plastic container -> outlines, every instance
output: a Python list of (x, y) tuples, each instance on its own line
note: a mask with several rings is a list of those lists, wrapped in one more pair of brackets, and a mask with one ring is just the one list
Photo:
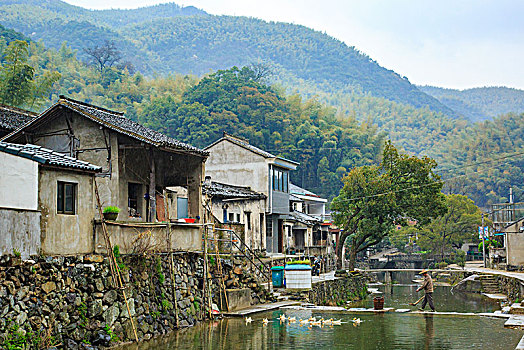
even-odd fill
[(291, 289), (311, 289), (312, 283), (311, 270), (311, 266), (302, 264), (294, 264), (290, 265), (286, 265), (285, 270), (286, 288)]
[(195, 223), (195, 219), (193, 218), (184, 218), (184, 221), (187, 223)]
[(375, 297), (373, 298), (374, 308), (376, 310), (382, 310), (384, 306), (384, 297), (382, 297), (378, 296), (380, 297)]
[(272, 281), (273, 287), (280, 288), (284, 287), (283, 286), (284, 278), (284, 267), (282, 266), (275, 266), (271, 268), (272, 274)]

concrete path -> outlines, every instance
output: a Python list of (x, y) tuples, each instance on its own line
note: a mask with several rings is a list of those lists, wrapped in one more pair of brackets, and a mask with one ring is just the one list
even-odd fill
[(501, 275), (518, 279), (524, 282), (524, 272), (512, 272), (501, 270), (497, 270), (488, 268), (478, 267), (472, 266), (472, 264), (468, 264), (465, 266), (465, 270), (470, 272), (481, 273), (486, 273), (490, 274)]
[(523, 336), (516, 348), (515, 350), (524, 350), (524, 336)]
[(222, 313), (226, 316), (241, 317), (248, 316), (257, 313), (269, 311), (292, 305), (299, 305), (302, 303), (298, 301), (282, 301), (278, 302), (265, 304), (261, 304), (255, 305), (251, 307), (236, 311), (232, 312), (226, 312)]

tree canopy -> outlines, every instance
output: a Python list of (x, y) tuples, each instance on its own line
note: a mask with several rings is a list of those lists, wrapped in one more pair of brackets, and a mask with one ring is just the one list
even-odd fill
[(398, 225), (406, 225), (407, 220), (415, 221), (420, 225), (426, 224), (433, 218), (446, 213), (445, 198), (441, 191), (443, 184), (434, 170), (437, 165), (435, 161), (426, 157), (420, 158), (399, 153), (390, 141), (386, 141), (382, 159), (379, 165), (364, 166), (353, 168), (343, 180), (344, 185), (339, 195), (333, 201), (331, 207), (336, 225), (342, 229), (337, 248), (338, 264), (342, 265), (342, 249), (345, 244), (350, 252), (350, 268), (354, 267), (357, 253), (379, 243)]

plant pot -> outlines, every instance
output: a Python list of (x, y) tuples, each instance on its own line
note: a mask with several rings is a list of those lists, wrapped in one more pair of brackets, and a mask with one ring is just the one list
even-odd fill
[(384, 306), (384, 297), (375, 297), (373, 298), (374, 308), (376, 310), (382, 310)]
[(104, 219), (106, 220), (115, 221), (117, 219), (118, 215), (118, 213), (113, 212), (109, 212), (107, 213), (103, 213)]

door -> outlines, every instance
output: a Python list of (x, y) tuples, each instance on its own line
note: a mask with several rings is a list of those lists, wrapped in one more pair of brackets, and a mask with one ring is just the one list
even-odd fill
[(283, 253), (284, 241), (284, 229), (283, 220), (278, 220), (278, 253)]

